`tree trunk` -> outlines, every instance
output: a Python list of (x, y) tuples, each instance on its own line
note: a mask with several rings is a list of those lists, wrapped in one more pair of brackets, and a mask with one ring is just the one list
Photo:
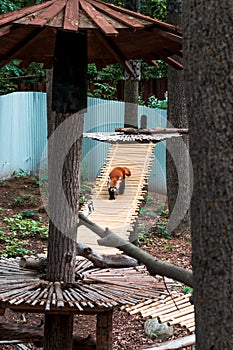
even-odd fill
[[(189, 163), (187, 154), (188, 152), (188, 136), (183, 136), (183, 143), (179, 140), (173, 139), (167, 141), (166, 170), (167, 191), (169, 212), (171, 214), (168, 226), (168, 230), (175, 235), (177, 234), (190, 233), (190, 212), (189, 208), (190, 198), (190, 184)], [(184, 75), (183, 71), (179, 71), (169, 66), (168, 69), (168, 127), (183, 128), (188, 128), (187, 110), (184, 93)], [(167, 7), (168, 21), (175, 25), (182, 26), (182, 8), (183, 0), (167, 0)], [(180, 173), (183, 177), (178, 179), (177, 168), (181, 169)], [(171, 147), (175, 152), (175, 160), (170, 151)], [(180, 61), (179, 57), (175, 58)]]
[(233, 30), (233, 13), (232, 0), (217, 2), (213, 0), (205, 1), (185, 0), (184, 5), (184, 45), (185, 87), (190, 129), (190, 152), (193, 164), (194, 174), (194, 189), (191, 206), (193, 256), (192, 260), (194, 277), (194, 299), (196, 323), (197, 350), (233, 349), (233, 339), (232, 335), (233, 323), (232, 311), (233, 299), (233, 274), (232, 270), (233, 248), (233, 202), (232, 198), (233, 188), (232, 176), (233, 172), (233, 101), (232, 97), (233, 69), (233, 48), (232, 44)]
[[(49, 139), (48, 150), (49, 157), (48, 180), (49, 196), (47, 209), (50, 220), (49, 227), (47, 279), (50, 281), (58, 281), (73, 282), (75, 273), (74, 269), (75, 265), (76, 251), (77, 225), (77, 215), (79, 191), (79, 180), (82, 155), (83, 109), (86, 108), (87, 85), (87, 47), (86, 34), (62, 32), (58, 31), (55, 50), (55, 60), (53, 74), (52, 103), (52, 109), (55, 114), (55, 130)], [(45, 316), (45, 333), (44, 350), (63, 349), (72, 350), (73, 315), (63, 315), (56, 314)], [(82, 50), (82, 55), (78, 54)]]
[[(139, 84), (141, 73), (141, 64), (140, 60), (130, 60), (128, 62), (134, 72), (133, 75), (125, 71), (124, 92), (125, 111), (124, 114), (124, 127), (131, 127), (138, 128), (138, 104), (139, 88)], [(125, 0), (124, 2), (125, 8), (136, 12), (140, 12), (141, 6), (140, 0)]]

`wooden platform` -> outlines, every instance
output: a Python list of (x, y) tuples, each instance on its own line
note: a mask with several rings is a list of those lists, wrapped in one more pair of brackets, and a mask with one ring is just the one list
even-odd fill
[[(141, 144), (133, 143), (135, 144), (114, 144), (109, 149), (105, 164), (101, 170), (100, 175), (97, 179), (95, 187), (92, 193), (92, 199), (94, 207), (94, 212), (88, 218), (93, 222), (103, 228), (107, 227), (113, 231), (122, 238), (128, 241), (133, 241), (137, 238), (134, 234), (134, 226), (140, 209), (141, 203), (144, 198), (146, 193), (145, 188), (154, 156), (153, 153), (155, 146), (153, 143)], [(109, 173), (116, 166), (126, 166), (130, 168), (131, 172), (131, 176), (126, 178), (125, 191), (123, 195), (118, 195), (115, 200), (109, 200), (109, 197), (107, 185)], [(118, 254), (121, 252), (118, 249), (99, 246), (98, 241), (99, 237), (94, 233), (82, 225), (78, 230), (78, 241), (83, 243), (102, 254)], [(82, 212), (85, 214), (85, 208)]]
[(134, 306), (122, 306), (121, 309), (127, 312), (131, 315), (140, 314), (144, 318), (148, 317), (155, 318), (157, 317), (161, 323), (165, 322), (171, 325), (179, 325), (187, 328), (191, 332), (195, 332), (195, 327), (194, 306), (190, 302), (191, 294), (186, 295), (176, 296), (171, 295), (163, 299), (157, 300), (149, 300), (141, 302)]

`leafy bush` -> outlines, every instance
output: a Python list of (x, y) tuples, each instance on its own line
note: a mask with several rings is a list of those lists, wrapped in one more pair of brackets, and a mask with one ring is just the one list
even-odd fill
[(20, 236), (25, 237), (34, 236), (38, 236), (42, 239), (47, 237), (48, 235), (48, 229), (47, 225), (44, 224), (42, 220), (37, 221), (26, 217), (21, 214), (17, 214), (12, 217), (9, 218), (5, 217), (4, 220), (7, 224), (7, 227), (13, 232), (17, 232)]
[(19, 238), (15, 237), (15, 233), (4, 233), (6, 232), (0, 230), (0, 244), (4, 245), (4, 253), (2, 254), (1, 255), (5, 257), (11, 257), (22, 256), (26, 254), (29, 255), (33, 254), (33, 252), (29, 250), (24, 247), (27, 243), (26, 241), (18, 239)]

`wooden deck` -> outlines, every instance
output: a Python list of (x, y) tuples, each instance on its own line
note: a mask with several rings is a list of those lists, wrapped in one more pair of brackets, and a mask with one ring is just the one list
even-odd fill
[[(133, 144), (115, 144), (110, 147), (106, 158), (106, 162), (102, 168), (92, 193), (92, 199), (94, 207), (94, 211), (88, 218), (93, 222), (103, 228), (107, 227), (113, 231), (122, 238), (128, 241), (133, 241), (137, 238), (134, 235), (134, 226), (140, 209), (141, 203), (146, 193), (145, 188), (154, 156), (153, 155), (155, 144), (150, 143), (146, 144), (141, 144), (135, 143)], [(116, 200), (109, 200), (108, 190), (107, 185), (109, 172), (116, 166), (127, 166), (131, 171), (131, 176), (126, 178), (125, 194), (116, 196)], [(84, 226), (78, 228), (78, 234), (77, 238), (79, 242), (86, 244), (99, 253), (104, 254), (120, 254), (119, 249), (99, 246), (98, 241), (99, 237), (94, 233)], [(85, 208), (81, 212), (85, 213)]]

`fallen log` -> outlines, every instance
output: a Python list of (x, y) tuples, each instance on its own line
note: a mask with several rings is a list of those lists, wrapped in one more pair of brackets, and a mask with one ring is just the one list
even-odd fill
[(126, 134), (159, 134), (168, 133), (166, 134), (175, 133), (184, 134), (188, 134), (188, 129), (170, 128), (151, 128), (145, 129), (127, 128), (115, 128), (115, 131), (118, 132), (123, 132)]
[(144, 348), (144, 350), (174, 350), (181, 349), (184, 347), (195, 345), (195, 334), (192, 334), (179, 339), (177, 339), (158, 344), (153, 347), (148, 348)]
[(113, 247), (116, 247), (121, 250), (128, 255), (136, 259), (141, 263), (145, 265), (152, 276), (157, 274), (161, 276), (165, 276), (167, 277), (183, 283), (189, 286), (193, 287), (193, 275), (191, 270), (185, 269), (160, 260), (132, 244), (119, 237), (112, 231), (107, 228), (105, 230), (98, 226), (88, 219), (81, 213), (79, 213), (79, 218), (80, 220), (79, 225), (84, 225), (97, 234), (101, 239), (97, 242), (101, 245)]
[(77, 255), (83, 256), (84, 257), (92, 262), (95, 267), (103, 268), (114, 267), (118, 268), (121, 267), (133, 267), (138, 265), (138, 261), (137, 260), (126, 255), (103, 255), (99, 254), (86, 245), (79, 242), (76, 245), (76, 249)]
[[(20, 324), (0, 323), (1, 345), (4, 341), (8, 342), (12, 340), (15, 343), (32, 343), (38, 347), (43, 347), (43, 327), (25, 325)], [(92, 350), (96, 349), (96, 342), (92, 335), (85, 338), (73, 335), (73, 350), (79, 349), (86, 350)]]
[(45, 258), (38, 259), (28, 258), (22, 257), (19, 262), (19, 266), (25, 268), (34, 270), (39, 271), (44, 271), (46, 269), (47, 263), (47, 259)]

